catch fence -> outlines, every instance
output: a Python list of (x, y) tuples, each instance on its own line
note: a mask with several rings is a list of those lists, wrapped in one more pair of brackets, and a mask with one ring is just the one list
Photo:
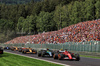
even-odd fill
[(71, 51), (81, 51), (94, 52), (100, 52), (100, 41), (89, 41), (87, 42), (68, 42), (61, 44), (0, 44), (0, 45), (4, 47), (7, 46), (11, 47), (9, 46), (23, 47), (30, 47), (36, 49), (42, 49), (46, 48), (58, 50), (59, 49), (67, 49)]

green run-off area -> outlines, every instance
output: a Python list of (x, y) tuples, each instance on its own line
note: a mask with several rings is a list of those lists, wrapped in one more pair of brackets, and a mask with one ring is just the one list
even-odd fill
[(60, 65), (51, 63), (43, 61), (30, 58), (21, 56), (8, 53), (3, 53), (5, 54), (0, 55), (0, 66), (45, 66), (43, 65), (48, 66), (62, 66)]
[(91, 58), (100, 59), (100, 57), (93, 56), (85, 55), (81, 55), (79, 56), (84, 57)]

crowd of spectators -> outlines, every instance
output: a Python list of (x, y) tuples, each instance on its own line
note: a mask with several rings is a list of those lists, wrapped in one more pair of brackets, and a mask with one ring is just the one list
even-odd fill
[(22, 36), (15, 38), (14, 39), (7, 42), (6, 43), (6, 44), (21, 43), (25, 43), (40, 44), (52, 44), (50, 43), (56, 44), (68, 42), (79, 42), (92, 41), (90, 40), (95, 41), (100, 41), (100, 19), (96, 20), (83, 22), (81, 22), (77, 24), (72, 25), (68, 27), (66, 27), (57, 31), (46, 32), (40, 33), (42, 34), (32, 35), (26, 36)]

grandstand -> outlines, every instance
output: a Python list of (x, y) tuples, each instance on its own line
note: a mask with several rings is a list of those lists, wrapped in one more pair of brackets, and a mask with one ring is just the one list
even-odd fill
[(72, 25), (59, 30), (58, 31), (44, 32), (40, 34), (35, 35), (23, 36), (18, 37), (6, 42), (5, 44), (10, 44), (21, 43), (25, 43), (40, 44), (52, 44), (50, 43), (56, 44), (68, 42), (79, 42), (92, 41), (90, 40), (95, 41), (100, 41), (100, 19), (96, 20), (88, 21), (84, 22), (81, 22), (77, 24)]

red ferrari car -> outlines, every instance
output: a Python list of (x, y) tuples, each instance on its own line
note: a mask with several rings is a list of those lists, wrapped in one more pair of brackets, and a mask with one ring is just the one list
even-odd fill
[(57, 53), (54, 53), (53, 58), (56, 59), (63, 60), (61, 59), (66, 59), (79, 61), (80, 59), (80, 58), (79, 54), (75, 54), (70, 52), (66, 50), (62, 51), (58, 51)]

